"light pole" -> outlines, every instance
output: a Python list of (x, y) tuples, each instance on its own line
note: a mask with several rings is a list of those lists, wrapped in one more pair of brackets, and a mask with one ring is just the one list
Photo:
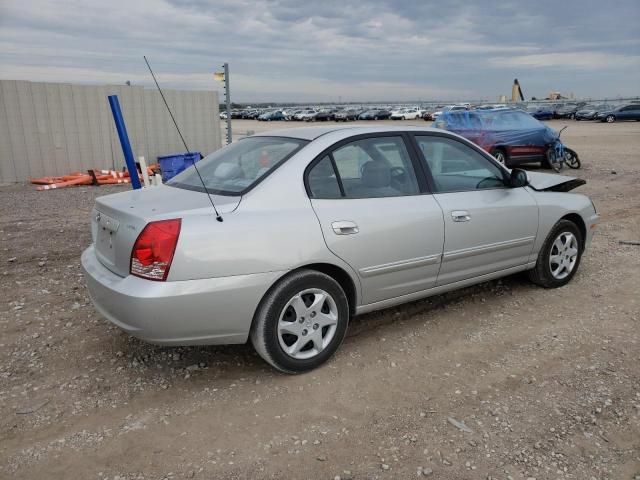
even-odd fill
[(223, 66), (224, 68), (224, 78), (225, 96), (227, 116), (226, 120), (227, 128), (227, 144), (232, 143), (232, 136), (231, 113), (231, 102), (230, 98), (229, 75), (229, 65), (225, 62)]

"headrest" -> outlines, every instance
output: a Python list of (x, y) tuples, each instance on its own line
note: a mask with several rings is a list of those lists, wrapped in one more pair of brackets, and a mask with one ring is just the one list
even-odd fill
[(224, 162), (218, 165), (214, 172), (214, 176), (218, 178), (225, 179), (233, 179), (242, 176), (242, 169), (237, 164)]
[(325, 160), (320, 161), (311, 171), (310, 175), (315, 178), (328, 178), (334, 176), (334, 172), (332, 164), (327, 159), (325, 156)]
[(369, 161), (363, 165), (362, 172), (362, 184), (367, 187), (378, 188), (389, 187), (391, 180), (390, 168), (381, 162)]

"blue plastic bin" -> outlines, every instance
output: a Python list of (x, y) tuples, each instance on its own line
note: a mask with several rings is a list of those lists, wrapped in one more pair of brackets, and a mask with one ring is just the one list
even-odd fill
[(165, 182), (195, 163), (200, 160), (201, 156), (200, 152), (192, 152), (188, 153), (176, 154), (157, 157), (162, 173), (162, 178)]

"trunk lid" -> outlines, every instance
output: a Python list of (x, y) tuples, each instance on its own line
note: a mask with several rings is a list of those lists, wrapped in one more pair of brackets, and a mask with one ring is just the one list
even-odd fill
[[(163, 185), (98, 197), (91, 215), (91, 230), (97, 258), (106, 268), (123, 277), (129, 274), (131, 251), (137, 238), (147, 224), (151, 221), (197, 215), (211, 216), (212, 221), (215, 221), (214, 211), (209, 200), (204, 193)], [(232, 196), (210, 195), (221, 214), (228, 214), (236, 209), (241, 200), (241, 196)]]
[(573, 177), (561, 175), (527, 171), (527, 173), (529, 180), (529, 186), (537, 191), (550, 191), (567, 192), (587, 183), (585, 180)]

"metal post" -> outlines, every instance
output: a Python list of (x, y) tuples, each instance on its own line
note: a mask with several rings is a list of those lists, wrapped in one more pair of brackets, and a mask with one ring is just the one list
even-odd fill
[(227, 144), (232, 143), (232, 137), (231, 114), (231, 102), (230, 98), (229, 77), (229, 67), (228, 63), (224, 63), (224, 70), (225, 92), (226, 109), (227, 115), (226, 121), (227, 127)]
[(114, 119), (115, 124), (119, 137), (125, 160), (129, 173), (132, 186), (133, 189), (140, 189), (141, 187), (140, 181), (133, 154), (129, 140), (126, 128), (120, 107), (117, 95), (110, 95), (108, 98)]

